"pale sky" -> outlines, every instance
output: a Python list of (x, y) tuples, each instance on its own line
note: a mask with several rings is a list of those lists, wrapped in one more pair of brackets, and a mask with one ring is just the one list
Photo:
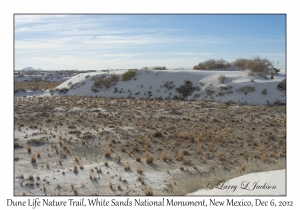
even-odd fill
[(41, 68), (45, 70), (91, 70), (130, 68), (138, 68), (162, 65), (168, 68), (191, 67), (208, 59), (224, 59), (230, 62), (238, 58), (249, 58), (256, 56), (266, 57), (273, 62), (276, 68), (279, 60), (278, 68), (285, 68), (286, 28), (286, 15), (281, 15), (14, 15), (15, 32), (15, 69), (19, 70), (26, 67)]

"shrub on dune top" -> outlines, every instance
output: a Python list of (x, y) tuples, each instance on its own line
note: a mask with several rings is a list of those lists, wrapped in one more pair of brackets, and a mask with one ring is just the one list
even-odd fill
[(246, 63), (246, 68), (248, 69), (255, 74), (259, 76), (263, 76), (265, 77), (269, 72), (270, 74), (270, 69), (273, 69), (273, 65), (271, 61), (270, 61), (266, 58), (263, 59), (258, 56), (250, 60)]
[(260, 56), (255, 56), (251, 59), (244, 59), (240, 58), (234, 61), (233, 64), (236, 69), (241, 70), (246, 70), (246, 69), (250, 70), (250, 76), (253, 75), (253, 76), (256, 75), (266, 77), (267, 74), (270, 73), (270, 70), (273, 69), (273, 65), (271, 61), (270, 61), (266, 58), (260, 58)]
[(204, 70), (221, 69), (225, 69), (230, 67), (232, 65), (223, 59), (218, 60), (212, 59), (208, 59), (210, 60), (207, 60), (203, 62), (201, 62), (197, 65), (192, 68), (195, 70)]
[(156, 66), (151, 68), (154, 70), (167, 70), (166, 66)]
[(134, 69), (129, 69), (128, 71), (122, 74), (122, 81), (127, 81), (134, 77), (136, 74), (136, 70)]

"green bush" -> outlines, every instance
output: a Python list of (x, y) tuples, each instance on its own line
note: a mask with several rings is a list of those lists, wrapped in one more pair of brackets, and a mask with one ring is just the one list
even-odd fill
[(136, 70), (134, 69), (129, 69), (128, 71), (122, 74), (122, 81), (127, 81), (132, 79), (136, 74)]
[(167, 70), (166, 66), (156, 66), (151, 68), (154, 70)]

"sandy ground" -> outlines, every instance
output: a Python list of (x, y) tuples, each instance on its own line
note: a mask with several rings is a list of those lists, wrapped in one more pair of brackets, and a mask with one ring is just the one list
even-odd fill
[(219, 170), (231, 171), (236, 169), (243, 170), (243, 164), (250, 158), (270, 164), (279, 158), (285, 158), (285, 106), (274, 106), (266, 107), (219, 103), (207, 101), (190, 102), (123, 99), (104, 99), (92, 97), (55, 97), (37, 97), (19, 98), (15, 99), (14, 168), (14, 195), (144, 195), (148, 194), (161, 195), (169, 195), (180, 194), (180, 187), (185, 177), (209, 175), (212, 171)]

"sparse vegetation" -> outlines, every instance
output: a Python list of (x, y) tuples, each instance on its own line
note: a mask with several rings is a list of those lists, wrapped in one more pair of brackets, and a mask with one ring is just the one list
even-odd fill
[(145, 188), (145, 195), (148, 196), (153, 196), (154, 195), (153, 192), (152, 188), (148, 186)]
[(126, 72), (122, 74), (122, 81), (127, 81), (132, 79), (136, 74), (136, 70), (135, 69), (131, 69)]
[(165, 66), (155, 66), (151, 68), (154, 70), (167, 70), (167, 67)]
[(147, 152), (145, 156), (146, 159), (146, 163), (149, 164), (153, 162), (153, 157), (148, 153)]
[[(19, 171), (25, 175), (25, 179), (20, 178), (19, 173), (15, 178), (20, 188), (32, 182), (38, 193), (50, 195), (58, 195), (57, 181), (47, 177), (45, 173), (61, 176), (68, 180), (85, 179), (80, 182), (75, 181), (81, 194), (86, 195), (87, 191), (83, 184), (89, 182), (89, 188), (93, 194), (108, 195), (122, 195), (130, 191), (129, 195), (137, 195), (146, 194), (145, 187), (151, 185), (157, 195), (176, 195), (190, 191), (181, 185), (192, 175), (201, 171), (201, 179), (205, 182), (208, 175), (222, 170), (217, 176), (226, 178), (225, 174), (232, 173), (236, 170), (242, 173), (249, 172), (247, 162), (249, 158), (270, 166), (280, 159), (285, 160), (286, 152), (286, 127), (285, 106), (251, 106), (230, 102), (225, 103), (208, 101), (180, 101), (152, 99), (135, 100), (131, 99), (115, 99), (81, 96), (53, 96), (51, 97), (33, 97), (15, 98), (15, 111), (14, 118), (16, 129), (14, 143), (25, 146), (15, 149), (15, 165), (21, 159), (28, 172)], [(74, 195), (74, 190), (60, 182), (60, 190), (62, 195)], [(158, 169), (161, 173), (162, 179), (154, 181), (148, 172), (156, 172)], [(222, 85), (218, 88), (219, 92), (237, 91), (231, 86)], [(243, 93), (256, 89), (243, 87), (239, 91)], [(45, 191), (39, 190), (36, 183), (47, 186)], [(36, 165), (31, 163), (31, 156), (38, 158)], [(28, 174), (33, 174), (35, 180), (29, 181)], [(179, 180), (170, 180), (170, 176), (183, 178)], [(41, 176), (41, 181), (35, 178), (37, 173)], [(108, 183), (110, 179), (113, 184), (111, 189)], [(97, 111), (97, 107), (101, 107), (101, 111)], [(178, 188), (182, 188), (182, 192), (178, 192)], [(22, 189), (17, 194), (22, 195)], [(198, 189), (202, 186), (195, 184)]]
[(52, 89), (60, 85), (63, 82), (58, 82), (40, 81), (25, 81), (23, 82), (14, 82), (14, 90), (15, 92), (21, 90), (43, 90), (41, 89), (47, 90)]
[(219, 83), (223, 84), (225, 80), (226, 76), (225, 78), (225, 75), (220, 75), (218, 78)]
[(36, 163), (36, 156), (37, 155), (33, 154), (31, 156), (31, 163)]
[(262, 92), (263, 95), (266, 95), (267, 94), (267, 90), (265, 89), (263, 89)]
[(208, 59), (210, 60), (207, 60), (203, 62), (201, 62), (197, 65), (192, 68), (195, 70), (204, 70), (221, 69), (225, 69), (230, 67), (232, 65), (226, 61), (222, 59), (218, 60), (212, 59)]
[(105, 88), (107, 89), (116, 85), (120, 78), (119, 79), (119, 75), (113, 74), (111, 74), (109, 78), (107, 78), (103, 75), (99, 76), (94, 79), (94, 87), (97, 88), (101, 88), (99, 89)]
[(273, 65), (271, 61), (270, 61), (266, 58), (262, 58), (259, 56), (255, 56), (251, 59), (244, 59), (240, 58), (233, 62), (233, 65), (239, 70), (250, 70), (253, 76), (254, 75), (263, 76), (265, 77), (269, 72), (270, 74), (270, 70), (273, 69)]

